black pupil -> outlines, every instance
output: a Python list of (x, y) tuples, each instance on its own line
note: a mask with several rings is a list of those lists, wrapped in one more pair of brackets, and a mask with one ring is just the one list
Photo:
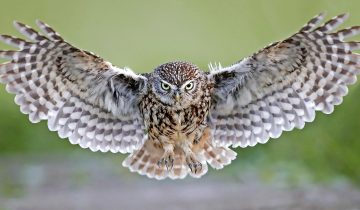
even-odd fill
[(188, 85), (187, 83), (187, 88), (191, 88), (191, 83), (189, 83)]

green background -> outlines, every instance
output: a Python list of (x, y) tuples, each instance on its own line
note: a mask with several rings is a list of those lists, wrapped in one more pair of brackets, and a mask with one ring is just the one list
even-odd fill
[[(326, 11), (329, 18), (344, 12), (350, 12), (351, 16), (344, 26), (360, 25), (360, 1), (314, 1), (310, 0), (296, 1), (219, 1), (215, 0), (203, 1), (178, 0), (134, 1), (24, 1), (14, 0), (0, 2), (0, 34), (19, 35), (12, 26), (13, 19), (33, 26), (36, 19), (43, 20), (52, 26), (68, 41), (76, 46), (96, 53), (120, 67), (127, 66), (137, 72), (149, 72), (159, 64), (174, 60), (184, 60), (192, 62), (206, 71), (209, 62), (220, 62), (225, 66), (247, 56), (274, 41), (283, 39), (295, 32), (312, 17), (320, 12)], [(234, 164), (221, 171), (214, 173), (218, 176), (229, 176), (236, 177), (240, 172), (251, 171), (265, 181), (274, 182), (280, 177), (288, 183), (317, 182), (323, 183), (347, 180), (351, 183), (360, 184), (360, 88), (357, 84), (352, 86), (342, 105), (336, 108), (330, 116), (318, 113), (315, 122), (306, 125), (304, 129), (285, 133), (277, 140), (271, 140), (267, 144), (245, 149), (237, 149), (238, 157)], [(13, 101), (13, 96), (5, 92), (5, 86), (0, 85), (0, 157), (25, 159), (29, 156), (66, 156), (72, 154), (87, 156), (90, 162), (92, 157), (119, 157), (112, 154), (94, 154), (77, 146), (71, 145), (67, 140), (59, 140), (56, 133), (48, 131), (46, 123), (32, 124), (28, 121), (27, 116), (21, 114)], [(0, 164), (0, 170), (9, 166)], [(0, 48), (6, 48), (1, 43)]]

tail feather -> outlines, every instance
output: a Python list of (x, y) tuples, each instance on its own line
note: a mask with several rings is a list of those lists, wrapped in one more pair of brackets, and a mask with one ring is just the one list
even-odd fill
[[(172, 179), (182, 179), (186, 177), (189, 172), (189, 170), (185, 162), (185, 157), (183, 153), (178, 150), (175, 150), (174, 165), (172, 169), (173, 170), (169, 170), (165, 167), (159, 167), (157, 164), (164, 152), (162, 148), (157, 147), (151, 140), (146, 141), (141, 149), (128, 156), (123, 162), (123, 166), (129, 168), (131, 172), (138, 172), (139, 174), (148, 176), (150, 178), (154, 178), (160, 180), (168, 177)], [(204, 168), (205, 174), (208, 168)]]
[(149, 140), (146, 141), (141, 149), (128, 156), (123, 162), (123, 166), (129, 168), (131, 172), (137, 172), (142, 175), (146, 175), (150, 178), (154, 178), (160, 180), (168, 177), (171, 179), (182, 179), (189, 175), (193, 177), (198, 178), (207, 173), (208, 169), (207, 162), (212, 167), (216, 169), (220, 169), (229, 164), (236, 158), (236, 153), (229, 148), (221, 147), (216, 147), (212, 144), (208, 133), (204, 135), (205, 140), (193, 148), (192, 149), (197, 158), (202, 164), (202, 169), (194, 174), (186, 164), (185, 155), (180, 148), (175, 148), (174, 166), (171, 171), (164, 167), (159, 167), (157, 163), (164, 153), (163, 149), (155, 145), (153, 141)]
[(221, 169), (225, 166), (231, 163), (231, 161), (235, 159), (237, 154), (232, 150), (228, 148), (220, 147), (215, 147), (210, 144), (206, 143), (204, 146), (204, 154), (206, 158), (206, 159), (210, 166), (216, 169)]

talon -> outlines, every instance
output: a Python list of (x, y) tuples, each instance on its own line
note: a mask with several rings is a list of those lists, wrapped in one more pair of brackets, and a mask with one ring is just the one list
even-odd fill
[(172, 170), (174, 165), (174, 159), (172, 154), (168, 154), (170, 155), (164, 155), (163, 158), (160, 159), (157, 163), (157, 164), (159, 167), (163, 167), (165, 166), (167, 170), (168, 171)]
[(202, 170), (202, 164), (198, 161), (191, 155), (186, 158), (187, 164), (190, 169), (190, 171), (196, 174), (197, 172), (201, 172)]
[(167, 169), (168, 170), (169, 170), (168, 161), (166, 160), (165, 159), (164, 163)]
[(159, 168), (163, 165), (162, 164), (163, 159), (160, 159), (157, 163), (157, 165)]
[(171, 162), (171, 166), (170, 170), (172, 170), (174, 165), (174, 159), (172, 157)]
[(197, 171), (200, 171), (198, 172), (202, 171), (202, 164), (199, 162), (194, 164), (195, 169), (196, 170), (194, 171), (196, 175)]

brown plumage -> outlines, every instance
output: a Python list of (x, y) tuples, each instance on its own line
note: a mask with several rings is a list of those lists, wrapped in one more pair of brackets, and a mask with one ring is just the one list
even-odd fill
[[(200, 161), (197, 156), (198, 151), (194, 151), (194, 148), (199, 147), (204, 150), (203, 145), (200, 141), (204, 134), (204, 131), (207, 127), (207, 119), (211, 103), (211, 93), (213, 85), (204, 72), (198, 69), (195, 65), (185, 62), (171, 62), (162, 65), (155, 69), (154, 73), (148, 79), (152, 85), (148, 85), (148, 94), (144, 96), (140, 102), (139, 107), (147, 129), (149, 140), (148, 144), (154, 144), (153, 147), (163, 149), (162, 154), (157, 163), (158, 167), (166, 167), (170, 172), (174, 165), (187, 165), (193, 174), (202, 174), (206, 158)], [(172, 86), (166, 91), (159, 90), (159, 85), (165, 82)], [(187, 91), (186, 86), (190, 80), (195, 85)], [(175, 162), (176, 157), (184, 157), (179, 161)], [(229, 160), (236, 156), (233, 153)], [(211, 146), (211, 140), (207, 144)], [(176, 99), (177, 95), (182, 98)], [(133, 163), (128, 166), (132, 167)]]

